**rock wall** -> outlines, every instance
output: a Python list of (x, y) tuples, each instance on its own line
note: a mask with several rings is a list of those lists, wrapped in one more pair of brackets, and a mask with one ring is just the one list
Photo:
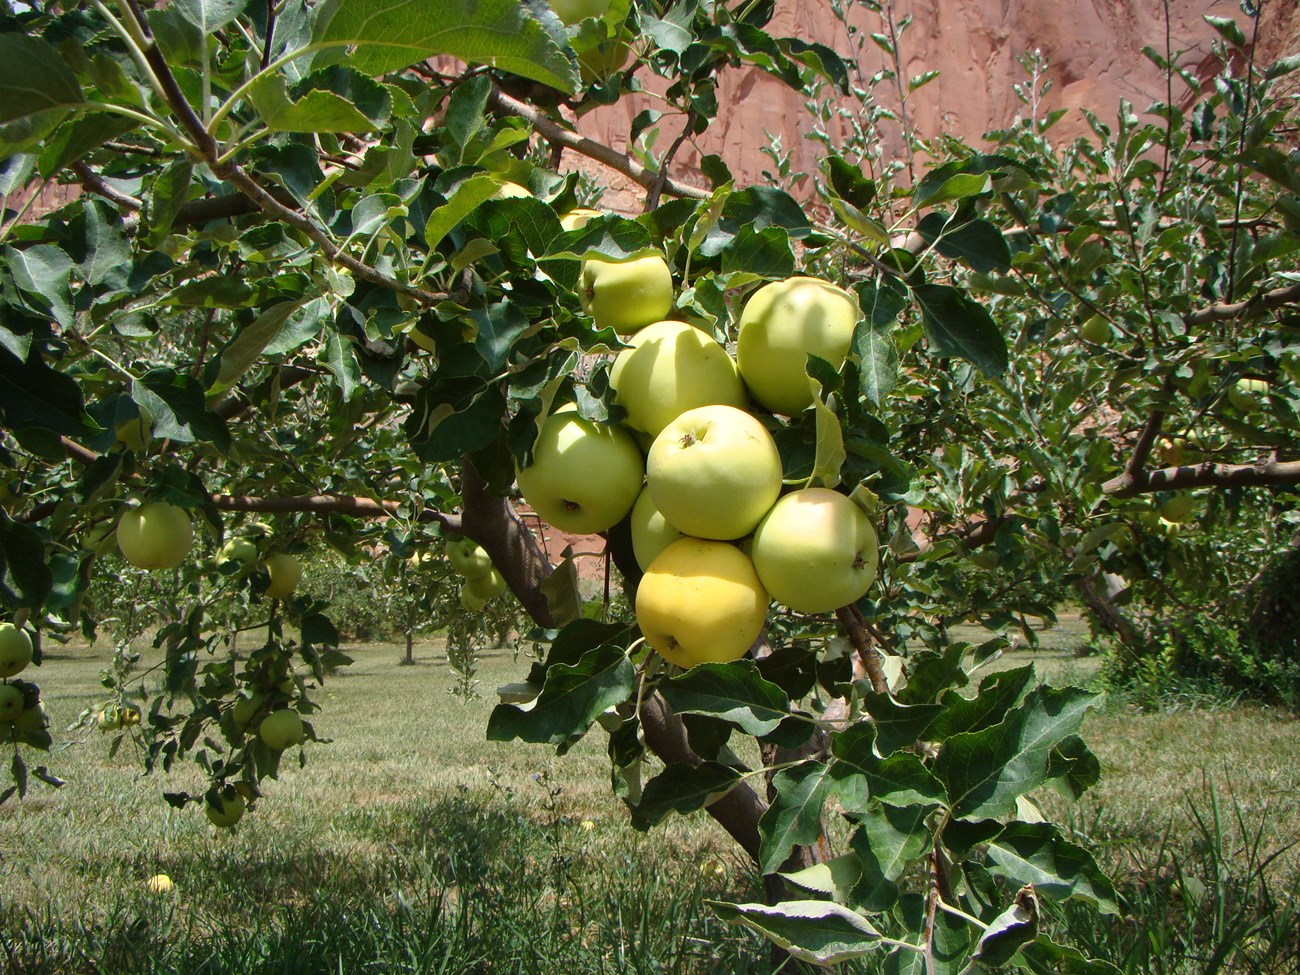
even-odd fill
[[(1080, 108), (1089, 108), (1105, 120), (1113, 117), (1121, 99), (1128, 99), (1139, 112), (1166, 93), (1165, 78), (1141, 52), (1144, 46), (1185, 52), (1182, 61), (1207, 77), (1217, 69), (1210, 50), (1217, 35), (1202, 17), (1207, 14), (1235, 19), (1250, 36), (1250, 23), (1234, 0), (960, 0), (892, 0), (894, 23), (911, 18), (898, 43), (905, 79), (938, 68), (942, 74), (907, 98), (906, 117), (915, 130), (927, 139), (950, 133), (978, 146), (983, 132), (1007, 126), (1028, 111), (1013, 92), (1013, 84), (1027, 80), (1017, 57), (1038, 48), (1047, 59), (1052, 87), (1039, 109), (1040, 116), (1061, 107), (1070, 110), (1053, 131), (1056, 142), (1069, 140), (1089, 131)], [(741, 183), (761, 181), (772, 162), (761, 153), (766, 131), (779, 137), (798, 172), (815, 173), (821, 149), (806, 137), (814, 123), (804, 108), (803, 95), (752, 69), (731, 69), (723, 75), (718, 95), (722, 108), (713, 127), (678, 157), (692, 168), (703, 153), (720, 153)], [(821, 42), (844, 54), (858, 49), (857, 61), (865, 78), (887, 66), (887, 56), (865, 34), (885, 31), (879, 16), (856, 6), (852, 23), (866, 43), (856, 49), (844, 26), (830, 14), (826, 0), (780, 0), (769, 33)], [(1300, 17), (1295, 0), (1265, 0), (1257, 59), (1266, 63), (1300, 50)], [(633, 117), (644, 108), (662, 106), (643, 97), (592, 112), (581, 120), (579, 130), (596, 140), (623, 148)], [(885, 131), (886, 155), (895, 157), (904, 149), (900, 130), (894, 125)], [(897, 89), (889, 82), (875, 89), (880, 103), (898, 111)], [(680, 119), (666, 116), (658, 148), (668, 145), (680, 129)], [(1174, 98), (1185, 98), (1187, 87), (1176, 80)], [(846, 125), (833, 134), (837, 144), (845, 137)]]

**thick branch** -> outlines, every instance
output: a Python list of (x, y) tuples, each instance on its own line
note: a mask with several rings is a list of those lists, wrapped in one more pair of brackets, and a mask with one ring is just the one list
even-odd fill
[(1236, 303), (1220, 303), (1190, 313), (1184, 316), (1184, 321), (1190, 326), (1237, 319), (1260, 317), (1275, 309), (1300, 302), (1300, 283), (1253, 296), (1248, 300)]
[[(554, 144), (558, 144), (595, 160), (627, 177), (647, 189), (653, 189), (662, 177), (660, 173), (650, 170), (614, 149), (565, 129), (543, 112), (498, 90), (493, 90), (490, 102), (494, 108), (523, 118), (543, 137)], [(710, 195), (704, 190), (669, 179), (663, 179), (662, 191), (673, 196), (701, 200)]]
[[(212, 501), (219, 510), (232, 511), (274, 513), (332, 513), (364, 518), (387, 517), (395, 515), (401, 507), (398, 502), (377, 500), (358, 496), (324, 495), (310, 495), (279, 497), (261, 497), (217, 494), (212, 496)], [(460, 531), (460, 517), (425, 508), (418, 519), (425, 523), (438, 523), (451, 531)]]
[(1105, 494), (1115, 498), (1124, 498), (1165, 490), (1176, 490), (1200, 487), (1282, 486), (1300, 484), (1300, 461), (1283, 462), (1268, 460), (1254, 464), (1234, 465), (1209, 463), (1136, 472), (1128, 471), (1103, 483), (1102, 488)]

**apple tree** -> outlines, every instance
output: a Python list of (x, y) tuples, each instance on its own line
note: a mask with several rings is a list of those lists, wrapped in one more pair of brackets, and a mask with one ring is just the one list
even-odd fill
[[(937, 164), (904, 184), (872, 144), (827, 143), (813, 202), (771, 185), (739, 186), (718, 157), (702, 159), (702, 186), (675, 176), (674, 158), (716, 118), (718, 73), (745, 64), (798, 89), (865, 95), (851, 61), (822, 46), (768, 32), (774, 4), (470, 2), (182, 0), (158, 7), (96, 0), (9, 7), (0, 36), (0, 133), (6, 213), (0, 257), (0, 419), (8, 495), (0, 518), (1, 598), (39, 666), (41, 645), (100, 625), (92, 580), (109, 573), (163, 590), (169, 607), (153, 637), (163, 665), (147, 680), (123, 663), (112, 692), (140, 705), (136, 736), (150, 767), (196, 760), (211, 782), (204, 795), (169, 794), (226, 825), (260, 801), (257, 784), (314, 747), (315, 691), (343, 658), (328, 606), (285, 583), (274, 558), (317, 546), (419, 554), (428, 536), (479, 545), (548, 650), (493, 711), (487, 736), (565, 750), (587, 733), (607, 735), (612, 784), (638, 826), (705, 809), (765, 876), (765, 903), (713, 905), (800, 959), (826, 964), (872, 955), (905, 972), (954, 972), (1019, 964), (1041, 971), (1113, 971), (1053, 938), (1052, 910), (1067, 900), (1118, 913), (1117, 892), (1088, 852), (1041, 815), (1032, 794), (1050, 787), (1076, 797), (1096, 781), (1099, 767), (1078, 733), (1098, 694), (1042, 684), (1030, 666), (971, 676), (1037, 619), (1051, 619), (1056, 595), (1115, 534), (1085, 534), (1086, 506), (1104, 503), (1094, 480), (1125, 436), (1091, 437), (1075, 415), (1105, 367), (1077, 356), (1082, 260), (1101, 203), (1055, 185), (1075, 180), (1032, 127), (994, 155), (936, 145)], [(607, 623), (582, 618), (572, 558), (553, 565), (519, 502), (561, 529), (604, 534), (633, 612)], [(27, 791), (28, 758), (50, 746), (32, 668), (7, 673), (1, 703), (17, 792)], [(1128, 249), (1107, 302), (1090, 312), (1184, 336), (1142, 288), (1161, 259)], [(576, 134), (573, 119), (645, 88), (661, 108), (636, 115), (625, 154)], [(644, 210), (635, 218), (597, 210), (577, 157), (644, 187)], [(707, 375), (739, 376), (728, 403), (713, 382), (647, 366), (647, 401), (630, 394), (645, 356), (668, 338)], [(1125, 413), (1167, 405), (1177, 380), (1143, 345)], [(1232, 300), (1267, 304), (1276, 272), (1261, 249), (1232, 272)], [(148, 512), (166, 513), (166, 532), (139, 532), (157, 558), (135, 557), (121, 530)], [(768, 321), (842, 321), (843, 337), (804, 343)], [(833, 571), (796, 551), (817, 538), (855, 541)], [(232, 604), (266, 640), (236, 657), (227, 648)], [(1143, 246), (1162, 218), (1150, 208), (1107, 217)], [(1248, 350), (1235, 350), (1230, 378), (1279, 379)], [(684, 397), (681, 415), (642, 420), (672, 389)], [(1058, 379), (1052, 337), (1065, 321), (1070, 361)], [(1123, 148), (1140, 179), (1151, 133)], [(1271, 179), (1292, 172), (1276, 148), (1260, 157)], [(986, 628), (978, 645), (953, 637), (962, 622)], [(813, 278), (818, 292), (804, 306), (793, 281)], [(637, 556), (651, 525), (663, 551)], [(594, 444), (590, 461), (550, 464)], [(637, 519), (643, 479), (654, 510)]]

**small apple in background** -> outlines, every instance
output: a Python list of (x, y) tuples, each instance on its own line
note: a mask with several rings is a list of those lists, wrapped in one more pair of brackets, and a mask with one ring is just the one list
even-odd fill
[(506, 590), (505, 580), (497, 569), (491, 567), (488, 573), (467, 580), (462, 591), (469, 591), (473, 596), (486, 602), (503, 594)]
[(1268, 395), (1270, 387), (1266, 381), (1246, 378), (1238, 380), (1228, 390), (1228, 400), (1237, 409), (1244, 413), (1258, 412), (1263, 406), (1263, 399)]
[(96, 727), (102, 732), (106, 732), (120, 729), (122, 726), (122, 722), (119, 710), (115, 707), (110, 707), (99, 711), (96, 716)]
[(730, 543), (685, 537), (667, 547), (650, 565), (637, 588), (635, 613), (646, 642), (671, 663), (687, 669), (705, 661), (723, 663), (742, 658), (762, 631), (770, 600), (748, 556)]
[(665, 318), (672, 309), (674, 293), (671, 272), (665, 259), (657, 254), (619, 262), (592, 257), (583, 262), (579, 290), (579, 299), (583, 309), (592, 319), (597, 328), (609, 327), (621, 334), (630, 334), (647, 325)]
[(469, 538), (461, 537), (447, 542), (445, 551), (453, 569), (466, 579), (472, 579), (488, 574), (493, 568), (490, 556), (478, 543)]
[(258, 557), (258, 551), (256, 543), (248, 538), (239, 537), (229, 539), (224, 543), (218, 552), (217, 561), (219, 565), (229, 562), (236, 562), (249, 566), (256, 562)]
[(813, 382), (806, 374), (807, 355), (816, 355), (838, 370), (843, 366), (860, 313), (857, 299), (849, 292), (817, 277), (796, 277), (762, 286), (747, 300), (740, 317), (737, 344), (738, 370), (754, 400), (773, 412), (794, 417), (813, 404)]
[(0, 722), (11, 722), (20, 716), (24, 709), (24, 693), (18, 686), (7, 684), (0, 684)]
[(478, 613), (483, 611), (486, 607), (488, 601), (487, 598), (477, 595), (469, 589), (468, 583), (460, 589), (459, 598), (462, 606), (467, 610), (473, 613)]
[(264, 594), (268, 599), (283, 599), (290, 595), (301, 580), (303, 572), (301, 565), (295, 557), (287, 553), (272, 553), (262, 562), (269, 576), (269, 582)]
[(583, 419), (570, 404), (547, 417), (533, 446), (533, 463), (517, 471), (517, 484), (525, 500), (548, 525), (573, 534), (594, 534), (611, 528), (629, 512), (641, 489), (644, 472), (642, 454), (626, 429)]
[(204, 805), (205, 815), (212, 824), (219, 828), (231, 828), (242, 819), (245, 811), (245, 799), (239, 792), (228, 786), (215, 796), (210, 795)]
[(1161, 518), (1172, 524), (1181, 524), (1191, 519), (1195, 510), (1194, 498), (1191, 492), (1185, 491), (1178, 491), (1161, 503), (1158, 509)]
[(0, 627), (0, 679), (6, 679), (15, 676), (27, 668), (33, 658), (33, 645), (30, 637), (26, 631), (10, 622), (1, 622)]
[(700, 329), (680, 321), (662, 321), (645, 326), (629, 338), (630, 347), (619, 351), (609, 374), (610, 384), (615, 393), (614, 402), (627, 410), (626, 424), (654, 436), (684, 411), (701, 406), (724, 403), (742, 409), (748, 404), (748, 397), (734, 362), (720, 343)]
[(643, 489), (633, 507), (630, 517), (630, 529), (634, 556), (638, 565), (644, 572), (658, 555), (671, 544), (685, 536), (665, 519), (655, 506), (648, 489)]
[(664, 428), (654, 440), (646, 462), (647, 484), (653, 503), (666, 520), (688, 536), (722, 540), (739, 538), (752, 532), (779, 496), (783, 471), (778, 450), (770, 434), (754, 416), (732, 406), (714, 405), (688, 410)]
[(567, 27), (588, 18), (600, 18), (604, 16), (610, 5), (610, 0), (550, 0), (550, 6), (555, 13)]
[(146, 889), (149, 893), (158, 894), (167, 893), (173, 890), (174, 884), (171, 878), (165, 874), (157, 874), (150, 877), (146, 882)]
[(567, 232), (583, 228), (593, 219), (603, 215), (601, 211), (589, 208), (577, 208), (559, 217), (562, 228)]
[(810, 488), (796, 491), (779, 498), (755, 531), (749, 553), (759, 577), (771, 598), (799, 613), (825, 613), (853, 603), (866, 593), (877, 576), (878, 537), (865, 512), (848, 497), (826, 488)]
[(119, 520), (116, 534), (119, 550), (126, 560), (139, 568), (151, 570), (172, 568), (180, 564), (192, 548), (193, 532), (189, 516), (183, 508), (164, 502), (150, 502), (125, 512)]
[(303, 741), (305, 733), (303, 722), (297, 711), (286, 708), (274, 711), (263, 719), (259, 727), (259, 737), (270, 748), (277, 751), (282, 751)]
[(147, 410), (140, 408), (136, 416), (117, 425), (115, 432), (116, 441), (132, 452), (138, 454), (144, 452), (150, 442), (153, 419), (151, 413)]
[(1099, 314), (1091, 316), (1081, 327), (1080, 332), (1082, 338), (1091, 343), (1102, 345), (1106, 345), (1114, 338), (1115, 332), (1109, 322)]

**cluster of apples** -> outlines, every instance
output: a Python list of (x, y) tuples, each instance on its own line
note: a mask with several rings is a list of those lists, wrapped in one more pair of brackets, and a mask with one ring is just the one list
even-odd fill
[(626, 338), (609, 374), (615, 402), (627, 412), (622, 427), (583, 419), (569, 403), (541, 421), (530, 464), (515, 472), (520, 493), (545, 522), (576, 535), (603, 532), (629, 516), (634, 554), (643, 572), (634, 610), (647, 643), (678, 667), (742, 657), (761, 633), (772, 600), (801, 613), (825, 613), (854, 602), (867, 592), (877, 573), (878, 537), (865, 512), (846, 495), (818, 487), (783, 492), (783, 466), (776, 443), (759, 413), (795, 417), (814, 404), (814, 386), (805, 369), (809, 353), (838, 368), (844, 363), (860, 311), (854, 295), (824, 280), (801, 276), (765, 285), (749, 297), (740, 314), (735, 358), (711, 335), (687, 322), (667, 320), (673, 301), (671, 272), (661, 256), (629, 261), (588, 260), (583, 266), (580, 300), (597, 327), (611, 327)]
[(467, 610), (477, 613), (482, 611), (491, 600), (503, 594), (506, 589), (505, 580), (494, 566), (488, 553), (472, 539), (460, 537), (450, 540), (446, 545), (446, 553), (451, 564), (464, 580), (460, 593), (460, 601)]
[(11, 622), (0, 622), (0, 741), (7, 740), (12, 732), (40, 731), (49, 725), (37, 685), (23, 681), (10, 684), (10, 679), (23, 672), (33, 660), (34, 647), (29, 634), (22, 628)]

